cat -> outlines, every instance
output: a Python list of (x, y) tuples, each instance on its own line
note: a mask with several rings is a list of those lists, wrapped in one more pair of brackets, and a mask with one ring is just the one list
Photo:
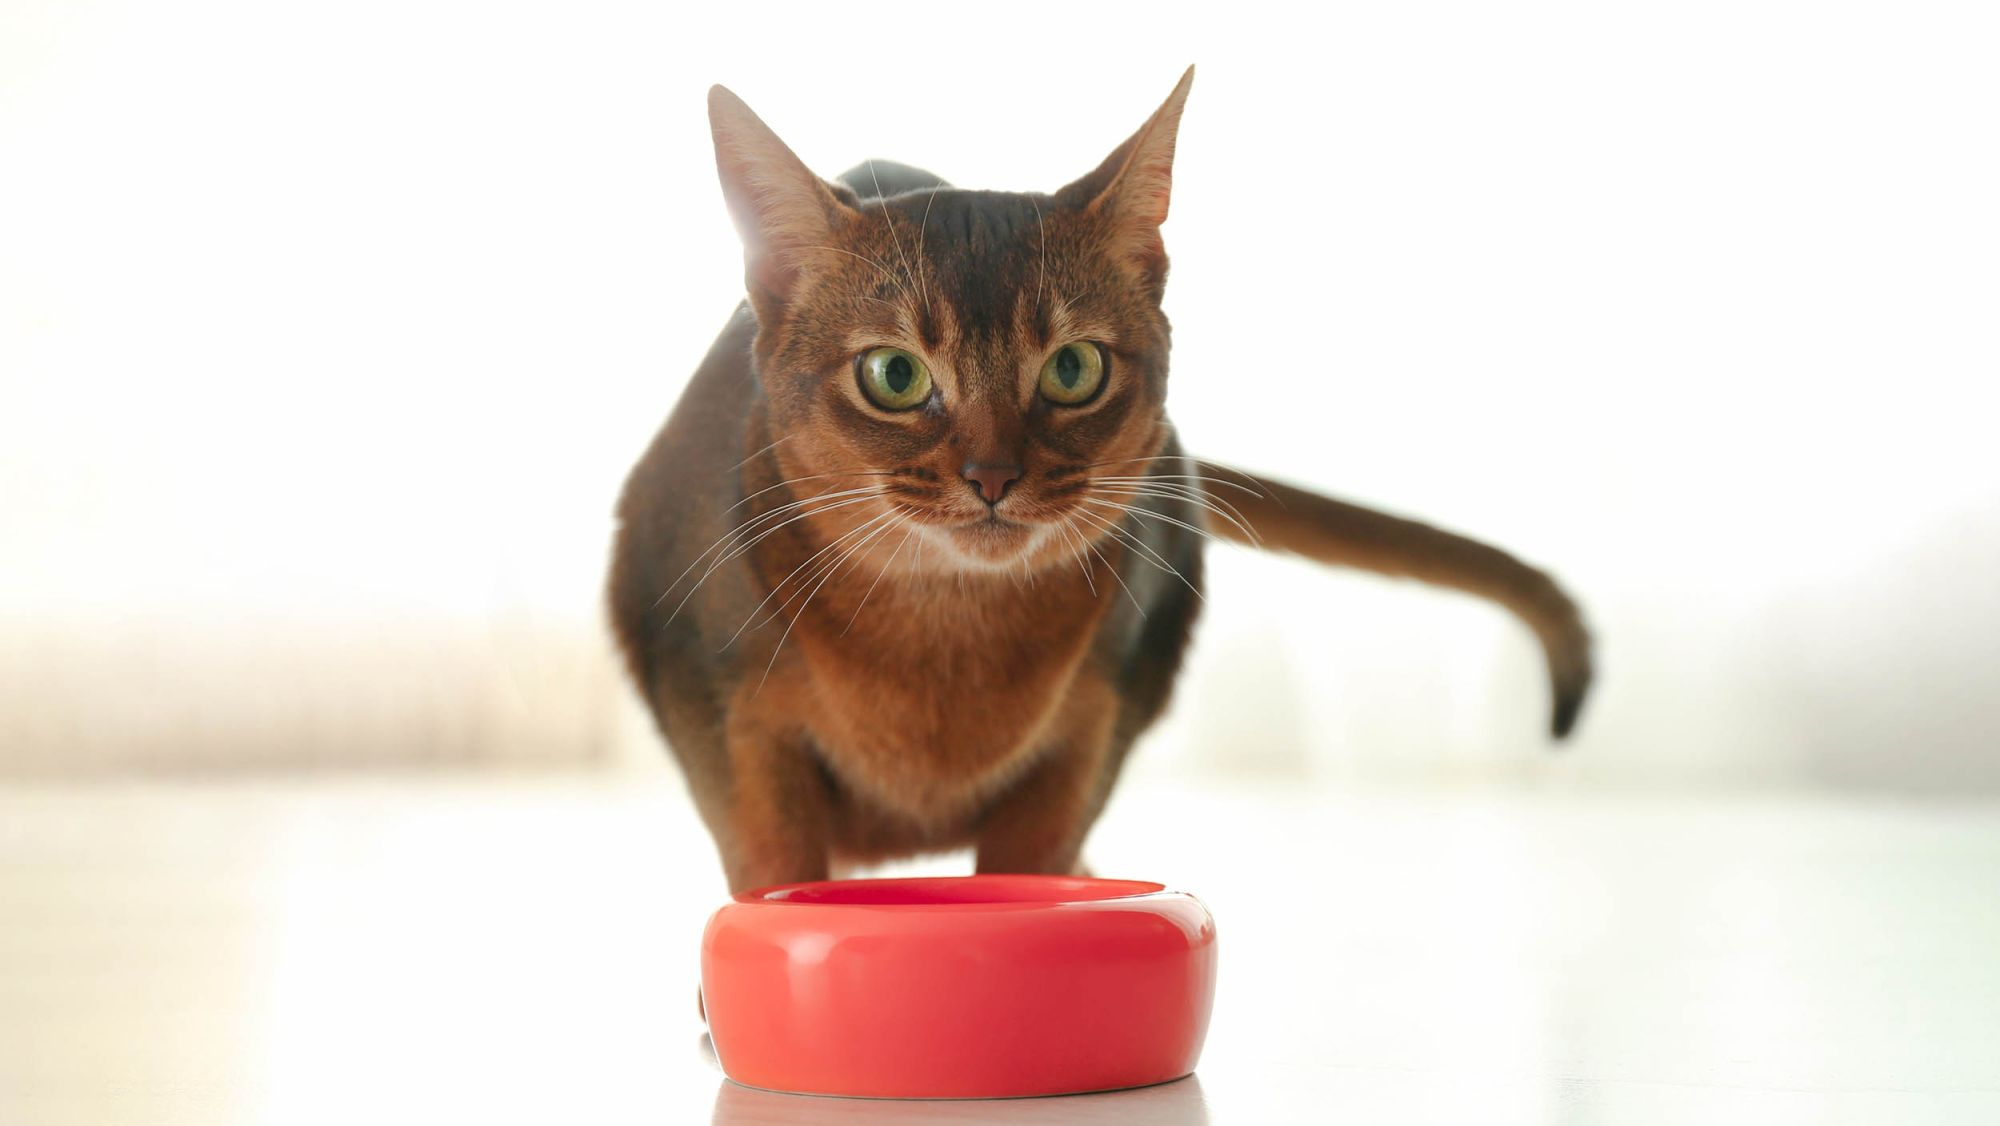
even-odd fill
[(1165, 709), (1201, 606), (1204, 544), (1212, 537), (1470, 591), (1511, 609), (1540, 639), (1553, 686), (1552, 733), (1569, 732), (1592, 678), (1590, 639), (1576, 605), (1550, 577), (1485, 544), (1189, 457), (1165, 416), (1170, 328), (1160, 306), (1169, 267), (1161, 236), (1190, 67), (1161, 108), (1094, 170), (1052, 194), (960, 190), (908, 166), (869, 161), (832, 182), (816, 177), (740, 99), (719, 85), (708, 96), (715, 155), (726, 204), (744, 243), (746, 295), (624, 486), (608, 587), (611, 619), (632, 676), (683, 770), (732, 890), (828, 878), (836, 866), (971, 845), (978, 872), (1070, 873), (1134, 742)]

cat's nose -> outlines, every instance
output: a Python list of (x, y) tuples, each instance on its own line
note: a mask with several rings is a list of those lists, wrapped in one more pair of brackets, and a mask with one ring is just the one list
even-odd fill
[(1021, 476), (1022, 470), (1020, 466), (1012, 464), (968, 463), (962, 468), (962, 475), (989, 505), (997, 504), (1004, 496), (1011, 484)]

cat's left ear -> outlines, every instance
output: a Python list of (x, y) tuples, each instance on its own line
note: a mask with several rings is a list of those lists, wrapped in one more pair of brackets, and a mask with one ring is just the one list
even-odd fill
[(709, 109), (718, 170), (726, 202), (743, 241), (746, 255), (746, 284), (755, 305), (762, 306), (765, 298), (784, 303), (794, 289), (807, 251), (833, 245), (836, 225), (855, 214), (838, 189), (816, 176), (742, 100), (719, 84), (709, 91)]
[(1059, 191), (1056, 197), (1061, 204), (1103, 214), (1113, 222), (1118, 242), (1144, 265), (1164, 266), (1165, 254), (1158, 228), (1168, 215), (1176, 139), (1183, 108), (1193, 80), (1194, 67), (1190, 66), (1166, 100), (1139, 130), (1090, 173)]

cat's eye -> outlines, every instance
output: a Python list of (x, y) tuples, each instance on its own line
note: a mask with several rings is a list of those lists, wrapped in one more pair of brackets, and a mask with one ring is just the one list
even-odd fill
[(858, 358), (859, 378), (863, 391), (875, 405), (890, 411), (909, 410), (922, 404), (931, 396), (932, 384), (929, 370), (918, 357), (906, 351), (891, 347), (877, 347), (864, 353)]
[(1098, 345), (1086, 341), (1066, 345), (1056, 351), (1044, 364), (1040, 378), (1040, 393), (1052, 402), (1064, 405), (1079, 405), (1091, 399), (1104, 383), (1105, 367), (1104, 354)]

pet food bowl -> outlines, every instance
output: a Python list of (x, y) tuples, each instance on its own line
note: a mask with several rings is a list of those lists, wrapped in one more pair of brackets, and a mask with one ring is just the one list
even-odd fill
[(737, 894), (711, 918), (703, 938), (701, 975), (705, 1012), (716, 1057), (728, 1078), (747, 1086), (789, 1093), (887, 1098), (991, 1098), (1050, 1095), (1144, 1086), (1187, 1076), (1196, 1066), (1209, 1019), (1215, 976), (1215, 933), (1212, 918), (1196, 898), (1148, 882), (1030, 875), (982, 875), (967, 877), (827, 881), (766, 888)]

